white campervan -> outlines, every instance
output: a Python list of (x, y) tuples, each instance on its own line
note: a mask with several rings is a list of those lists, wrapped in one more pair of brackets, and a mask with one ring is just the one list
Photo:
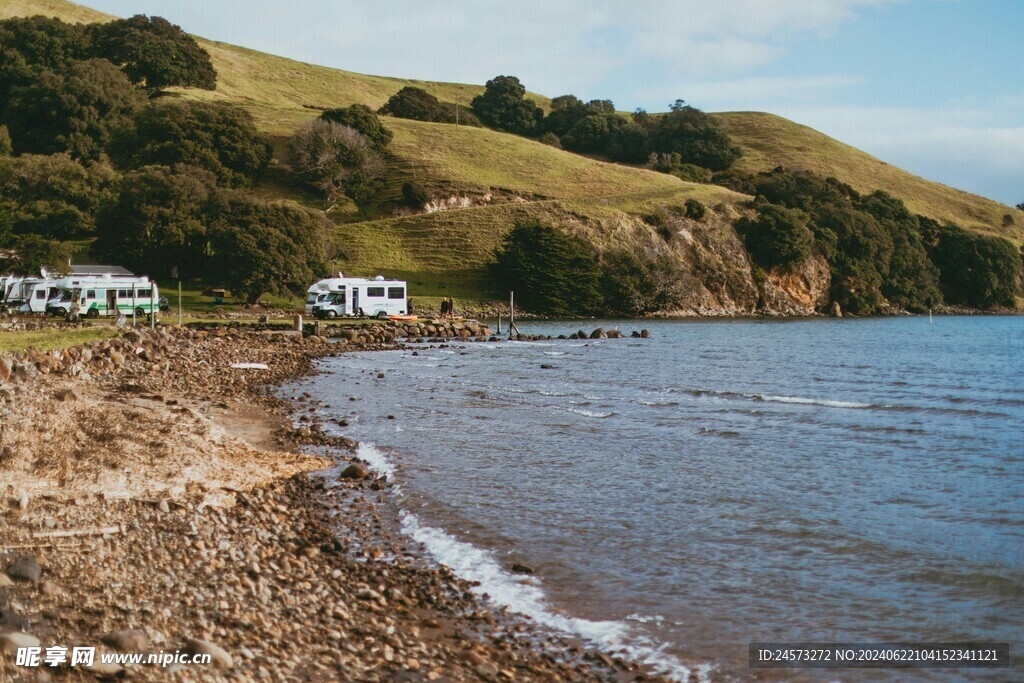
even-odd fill
[(60, 294), (50, 301), (48, 308), (53, 315), (62, 316), (67, 315), (91, 318), (104, 317), (116, 317), (122, 314), (143, 317), (157, 313), (159, 309), (159, 294), (157, 285), (146, 277), (105, 276), (70, 276), (59, 281)]
[(33, 278), (24, 280), (21, 285), (20, 305), (17, 311), (21, 314), (45, 314), (48, 300), (58, 292), (58, 280), (47, 278)]
[(379, 275), (372, 279), (344, 277), (332, 278), (324, 289), (316, 293), (317, 301), (311, 304), (311, 312), (315, 317), (330, 319), (341, 317), (370, 317), (387, 318), (393, 316), (403, 316), (408, 314), (408, 297), (407, 282), (398, 280), (389, 280)]

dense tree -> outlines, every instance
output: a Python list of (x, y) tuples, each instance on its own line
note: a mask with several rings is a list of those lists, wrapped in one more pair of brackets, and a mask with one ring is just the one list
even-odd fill
[(679, 308), (690, 286), (688, 275), (678, 259), (670, 255), (662, 255), (652, 258), (631, 249), (618, 249), (604, 253), (601, 258), (601, 287), (605, 312), (609, 314), (622, 314), (634, 316)]
[(749, 252), (756, 263), (765, 268), (778, 268), (788, 271), (811, 256), (814, 238), (807, 226), (808, 216), (804, 212), (768, 204), (763, 204), (757, 208), (757, 218), (742, 217), (736, 221), (736, 229), (743, 238)]
[(378, 153), (364, 136), (353, 128), (329, 121), (319, 119), (302, 125), (293, 135), (291, 141), (296, 158), (296, 166), (300, 174), (308, 183), (324, 192), (326, 199), (333, 200), (345, 193), (359, 204), (368, 201), (375, 193), (375, 186), (384, 169), (383, 161)]
[(683, 162), (693, 164), (716, 171), (727, 169), (741, 154), (739, 148), (733, 145), (727, 134), (719, 128), (712, 118), (702, 111), (686, 104), (680, 99), (670, 106), (670, 112), (658, 118), (657, 127), (651, 134), (652, 147), (655, 151), (663, 153), (680, 153)]
[(84, 166), (65, 154), (47, 156), (25, 155), (18, 157), (0, 158), (0, 206), (6, 207), (15, 234), (32, 234), (61, 239), (78, 239), (91, 236), (94, 231), (94, 218), (100, 204), (108, 196), (116, 174), (107, 164), (97, 163)]
[(12, 18), (0, 22), (0, 111), (4, 108), (11, 87), (28, 85), (41, 70), (62, 71), (75, 61), (86, 58), (86, 39), (83, 26), (67, 24), (57, 19), (40, 16), (23, 18)]
[(150, 165), (172, 166), (178, 164), (198, 166), (214, 173), (221, 184), (232, 186), (245, 186), (264, 172), (272, 156), (272, 148), (268, 138), (257, 130), (250, 113), (231, 104), (174, 101), (170, 102), (157, 101), (150, 104), (135, 117), (134, 126), (117, 137), (112, 148), (112, 156), (121, 166), (132, 169)]
[(1016, 206), (1017, 210), (1024, 211), (1024, 202), (1022, 202), (1018, 204)]
[(588, 115), (576, 122), (573, 126), (561, 139), (564, 147), (572, 151), (587, 153), (602, 153), (607, 146), (610, 135), (609, 122), (609, 117), (600, 115)]
[(179, 27), (162, 18), (137, 15), (130, 18), (90, 25), (88, 29), (93, 55), (107, 59), (123, 69), (132, 82), (142, 85), (152, 92), (175, 86), (213, 90), (216, 86), (216, 74), (208, 53), (190, 36)]
[(888, 272), (880, 290), (889, 302), (907, 310), (920, 312), (928, 310), (941, 302), (942, 298), (939, 287), (939, 271), (930, 260), (923, 244), (918, 221), (906, 208), (903, 202), (882, 191), (877, 191), (861, 199), (857, 204), (857, 208), (870, 214), (878, 221), (881, 228), (887, 232), (892, 243), (892, 250), (888, 265)]
[(92, 160), (99, 158), (108, 146), (115, 131), (124, 128), (144, 103), (144, 98), (128, 81), (122, 72), (105, 60), (93, 59), (75, 63), (62, 73), (43, 71), (30, 85), (13, 88), (3, 118), (10, 131), (16, 153), (50, 154), (66, 152), (79, 159)]
[(474, 98), (472, 102), (472, 108), (481, 121), (496, 128), (518, 134), (529, 135), (538, 131), (539, 125), (543, 118), (543, 112), (532, 100), (525, 98), (525, 88), (515, 76), (498, 76), (486, 82), (484, 93)]
[(600, 273), (596, 256), (587, 243), (553, 228), (536, 222), (518, 223), (503, 239), (489, 268), (492, 285), (503, 294), (514, 290), (517, 302), (530, 312), (557, 315), (577, 315), (593, 313), (601, 308)]
[(400, 118), (431, 122), (454, 123), (454, 116), (445, 105), (440, 102), (436, 97), (423, 89), (411, 86), (406, 86), (393, 95), (378, 112)]
[(43, 268), (50, 274), (59, 275), (67, 273), (71, 250), (67, 244), (37, 235), (10, 235), (0, 237), (0, 268), (3, 272), (21, 276), (38, 276)]
[(135, 272), (146, 273), (154, 277), (191, 277), (203, 274), (208, 242), (207, 225), (209, 220), (211, 193), (215, 191), (216, 179), (211, 172), (196, 167), (180, 166), (175, 167), (149, 166), (127, 174), (120, 182), (116, 195), (103, 204), (97, 216), (97, 238), (92, 250), (95, 255), (110, 262), (122, 264)]
[(948, 225), (939, 229), (930, 248), (930, 255), (940, 271), (940, 283), (945, 299), (948, 303), (980, 308), (1013, 307), (1019, 287), (1022, 265), (1020, 252), (1008, 241), (1002, 238), (975, 234), (953, 225)]
[(321, 114), (320, 119), (333, 122), (352, 128), (362, 135), (377, 149), (383, 149), (390, 143), (393, 137), (393, 133), (385, 127), (376, 113), (367, 106), (360, 104), (354, 104), (346, 108), (333, 109), (325, 111)]
[(13, 147), (9, 132), (5, 125), (0, 125), (0, 157), (5, 157), (11, 155), (13, 151)]
[(300, 293), (326, 269), (327, 241), (331, 223), (321, 214), (293, 204), (263, 202), (234, 191), (226, 191), (219, 196), (213, 211), (209, 231), (215, 269), (210, 273), (211, 279), (222, 283), (252, 304), (264, 294)]
[(650, 153), (650, 142), (648, 133), (644, 127), (635, 123), (630, 123), (621, 126), (614, 130), (609, 137), (606, 153), (611, 160), (628, 163), (643, 163), (648, 157)]

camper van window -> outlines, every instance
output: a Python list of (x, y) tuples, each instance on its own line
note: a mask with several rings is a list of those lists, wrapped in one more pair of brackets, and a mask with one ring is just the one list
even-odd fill
[(122, 289), (121, 289), (117, 291), (117, 297), (120, 298), (128, 298), (129, 294), (128, 290)]
[(46, 297), (46, 291), (44, 290), (37, 290), (36, 293), (36, 298), (39, 299), (45, 299)]
[(401, 300), (405, 298), (405, 291), (403, 287), (388, 287), (388, 298), (394, 300)]
[(307, 304), (311, 304), (316, 303), (318, 299), (318, 295), (316, 294), (311, 294), (307, 296), (306, 302)]
[(385, 297), (385, 288), (381, 287), (367, 287), (366, 292), (366, 297)]
[(151, 290), (149, 289), (141, 289), (143, 290), (138, 290), (138, 297), (141, 298), (149, 298), (151, 295)]
[(87, 290), (86, 294), (86, 298), (91, 299), (95, 299), (96, 297), (96, 291), (94, 290)]

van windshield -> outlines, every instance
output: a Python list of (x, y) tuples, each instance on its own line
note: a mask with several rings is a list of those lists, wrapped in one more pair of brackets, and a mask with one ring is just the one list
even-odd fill
[(345, 303), (346, 299), (346, 292), (335, 292), (328, 295), (327, 299), (330, 303), (335, 304), (341, 304)]

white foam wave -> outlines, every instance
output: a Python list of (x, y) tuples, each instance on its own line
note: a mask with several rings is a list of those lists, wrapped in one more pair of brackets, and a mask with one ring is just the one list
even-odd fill
[(539, 579), (518, 577), (504, 570), (492, 553), (456, 539), (442, 530), (421, 524), (415, 514), (403, 511), (402, 516), (402, 531), (425, 546), (433, 558), (451, 569), (461, 578), (480, 583), (472, 589), (479, 594), (487, 594), (494, 603), (529, 616), (536, 622), (548, 627), (577, 635), (596, 647), (611, 652), (624, 652), (629, 656), (679, 681), (689, 680), (690, 669), (677, 659), (643, 636), (633, 633), (629, 625), (619, 621), (598, 621), (568, 616), (554, 611), (547, 603)]
[(396, 470), (395, 466), (380, 449), (371, 444), (363, 442), (358, 445), (356, 452), (356, 456), (368, 464), (370, 468), (379, 474), (387, 475), (390, 479), (394, 474)]
[(568, 408), (564, 408), (565, 411), (587, 417), (598, 418), (605, 418), (613, 416), (615, 412), (605, 412), (593, 411), (585, 409)]
[[(402, 532), (423, 545), (434, 560), (448, 567), (462, 579), (479, 583), (471, 589), (479, 595), (487, 594), (493, 603), (525, 615), (545, 626), (578, 636), (593, 646), (608, 652), (625, 655), (681, 683), (691, 680), (691, 669), (674, 656), (665, 652), (668, 644), (656, 644), (644, 635), (637, 633), (626, 623), (612, 620), (598, 621), (564, 615), (552, 609), (547, 602), (539, 578), (518, 576), (504, 570), (493, 553), (457, 539), (440, 529), (422, 524), (416, 515), (406, 510), (400, 510)], [(397, 468), (382, 450), (369, 443), (360, 443), (355, 453), (378, 474), (393, 475)], [(702, 664), (692, 670), (700, 681), (707, 681), (713, 666)], [(401, 496), (401, 487), (396, 485), (393, 490)], [(635, 614), (628, 619), (640, 621)]]
[(757, 394), (755, 397), (767, 402), (773, 402), (794, 404), (817, 405), (839, 408), (870, 408), (873, 404), (857, 402), (845, 401), (786, 396), (766, 395)]

